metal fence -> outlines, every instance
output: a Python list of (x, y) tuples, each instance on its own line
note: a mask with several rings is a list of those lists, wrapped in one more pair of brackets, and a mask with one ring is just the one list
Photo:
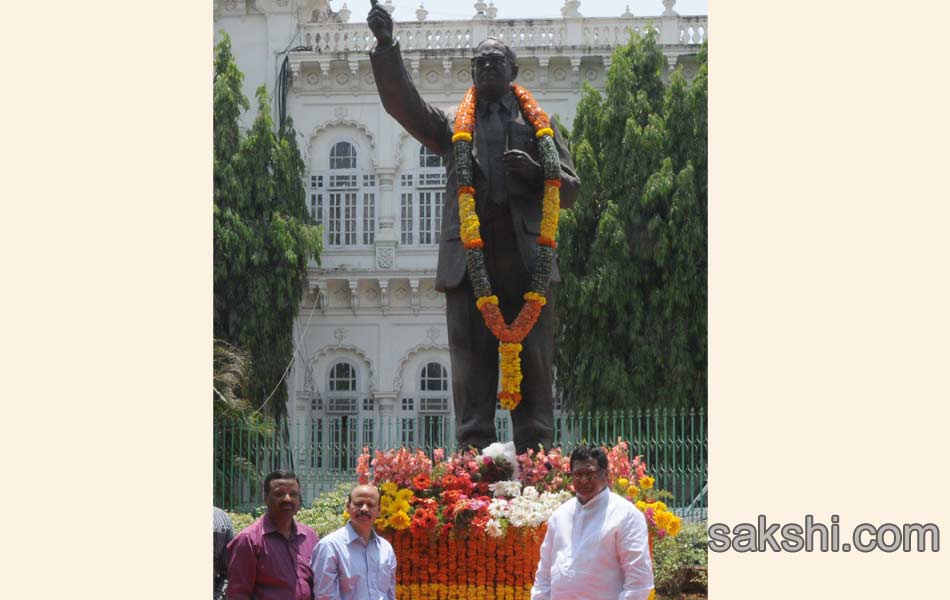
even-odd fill
[[(294, 469), (301, 481), (305, 504), (309, 504), (321, 493), (343, 482), (356, 480), (355, 463), (365, 445), (371, 452), (402, 447), (422, 449), (431, 456), (435, 448), (444, 448), (448, 454), (456, 450), (455, 423), (451, 416), (443, 414), (382, 415), (328, 415), (293, 423), (288, 432), (265, 434), (231, 424), (214, 423), (214, 501), (217, 506), (244, 512), (262, 504), (260, 483), (265, 473), (277, 468)], [(565, 413), (556, 415), (554, 445), (567, 454), (582, 442), (612, 445), (621, 437), (631, 445), (631, 456), (642, 455), (656, 481), (656, 487), (672, 492), (674, 499), (666, 503), (687, 520), (705, 519), (707, 478), (707, 422), (704, 410), (682, 409), (650, 409), (601, 413)], [(498, 438), (502, 441), (511, 441), (511, 422), (507, 412), (495, 419)]]

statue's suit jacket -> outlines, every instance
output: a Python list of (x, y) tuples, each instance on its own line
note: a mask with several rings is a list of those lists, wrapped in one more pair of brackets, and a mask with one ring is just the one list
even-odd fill
[[(443, 208), (437, 272), (435, 288), (440, 291), (455, 288), (461, 283), (466, 271), (465, 250), (461, 241), (457, 194), (458, 184), (455, 159), (451, 140), (453, 133), (453, 118), (422, 100), (408, 74), (398, 45), (395, 41), (392, 46), (371, 51), (371, 64), (381, 100), (386, 111), (405, 128), (410, 135), (435, 153), (443, 156), (447, 174), (446, 200)], [(536, 257), (541, 218), (542, 180), (529, 181), (516, 177), (508, 177), (508, 202), (522, 262), (528, 270), (532, 268)], [(561, 175), (560, 201), (562, 208), (571, 208), (579, 190), (579, 181), (574, 170), (571, 157), (556, 127), (552, 127), (560, 161)], [(534, 129), (518, 109), (510, 116), (508, 148), (523, 150), (540, 164), (539, 152)], [(478, 155), (478, 124), (472, 146), (474, 178), (478, 211), (483, 205), (478, 191), (488, 188), (484, 169)], [(556, 260), (552, 266), (551, 282), (560, 282)]]

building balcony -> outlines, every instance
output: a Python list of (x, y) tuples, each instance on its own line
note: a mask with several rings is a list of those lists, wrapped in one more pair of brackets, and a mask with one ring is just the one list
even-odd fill
[[(505, 20), (486, 17), (451, 21), (407, 21), (395, 23), (394, 33), (415, 82), (431, 91), (466, 87), (471, 84), (469, 59), (478, 43), (488, 37), (494, 37), (505, 42), (517, 52), (520, 63), (527, 67), (542, 85), (560, 82), (576, 86), (582, 77), (586, 80), (608, 68), (613, 50), (628, 41), (631, 34), (642, 35), (653, 29), (672, 70), (680, 57), (695, 55), (708, 35), (708, 16), (681, 16), (674, 13), (655, 16), (587, 17)], [(375, 88), (367, 54), (375, 45), (375, 39), (365, 22), (323, 21), (302, 23), (299, 38), (302, 45), (289, 56), (294, 90), (352, 93)]]

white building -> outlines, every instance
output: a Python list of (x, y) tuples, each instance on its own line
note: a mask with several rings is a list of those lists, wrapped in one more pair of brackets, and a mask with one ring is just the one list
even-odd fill
[[(317, 448), (332, 445), (334, 452), (314, 452), (312, 467), (351, 467), (356, 456), (344, 446), (453, 445), (451, 379), (443, 296), (433, 289), (445, 182), (440, 158), (427, 152), (381, 109), (367, 53), (375, 41), (365, 22), (365, 12), (353, 13), (342, 3), (335, 12), (325, 0), (215, 0), (215, 35), (224, 30), (231, 36), (234, 56), (245, 75), (245, 95), (253, 99), (256, 87), (265, 84), (277, 106), (279, 73), (286, 57), (290, 74), (286, 94), (286, 112), (292, 117), (309, 175), (306, 182), (311, 214), (325, 227), (322, 265), (309, 267), (309, 291), (301, 306), (296, 328), (298, 351), (289, 379), (289, 413), (294, 435), (307, 435)], [(452, 112), (471, 83), (469, 60), (477, 43), (490, 35), (502, 39), (516, 50), (520, 67), (519, 82), (533, 92), (543, 109), (571, 127), (584, 81), (602, 90), (612, 51), (627, 40), (628, 32), (655, 27), (671, 70), (681, 64), (689, 78), (696, 72), (695, 55), (708, 30), (706, 16), (679, 16), (673, 9), (676, 0), (657, 1), (657, 15), (583, 18), (578, 0), (565, 0), (561, 18), (505, 21), (493, 6), (477, 1), (470, 19), (459, 21), (428, 21), (425, 9), (403, 8), (394, 15), (396, 35), (416, 86), (430, 103)]]

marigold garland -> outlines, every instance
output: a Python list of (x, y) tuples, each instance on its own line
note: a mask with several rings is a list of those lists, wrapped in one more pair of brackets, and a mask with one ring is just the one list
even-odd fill
[(528, 600), (535, 573), (540, 557), (540, 548), (544, 535), (543, 526), (534, 531), (509, 530), (503, 538), (491, 538), (481, 535), (459, 536), (455, 535), (421, 538), (404, 531), (388, 531), (381, 533), (391, 542), (398, 557), (396, 598), (400, 600), (421, 600), (456, 599), (460, 600), (499, 599)]
[(511, 88), (519, 103), (522, 112), (535, 129), (544, 177), (541, 230), (537, 240), (539, 251), (531, 276), (531, 290), (524, 295), (525, 302), (512, 324), (506, 324), (498, 305), (498, 298), (491, 293), (483, 252), (484, 243), (480, 235), (480, 223), (476, 210), (474, 182), (471, 152), (475, 123), (476, 89), (473, 85), (466, 93), (457, 111), (452, 140), (456, 159), (459, 185), (458, 193), (460, 228), (460, 235), (464, 248), (478, 308), (487, 326), (498, 340), (502, 378), (502, 391), (497, 394), (503, 409), (513, 410), (521, 401), (520, 385), (522, 378), (520, 359), (521, 343), (535, 325), (546, 302), (545, 296), (553, 263), (560, 206), (560, 164), (548, 116), (538, 105), (531, 93), (520, 85), (512, 84)]
[[(498, 599), (529, 600), (534, 577), (540, 558), (540, 549), (546, 530), (546, 525), (528, 530), (511, 528), (500, 539), (471, 533), (463, 536), (454, 533), (450, 535), (418, 536), (408, 531), (381, 531), (382, 535), (390, 541), (398, 558), (396, 595), (397, 600), (425, 600), (454, 599), (461, 600)], [(654, 539), (651, 534), (649, 544), (652, 555)]]

